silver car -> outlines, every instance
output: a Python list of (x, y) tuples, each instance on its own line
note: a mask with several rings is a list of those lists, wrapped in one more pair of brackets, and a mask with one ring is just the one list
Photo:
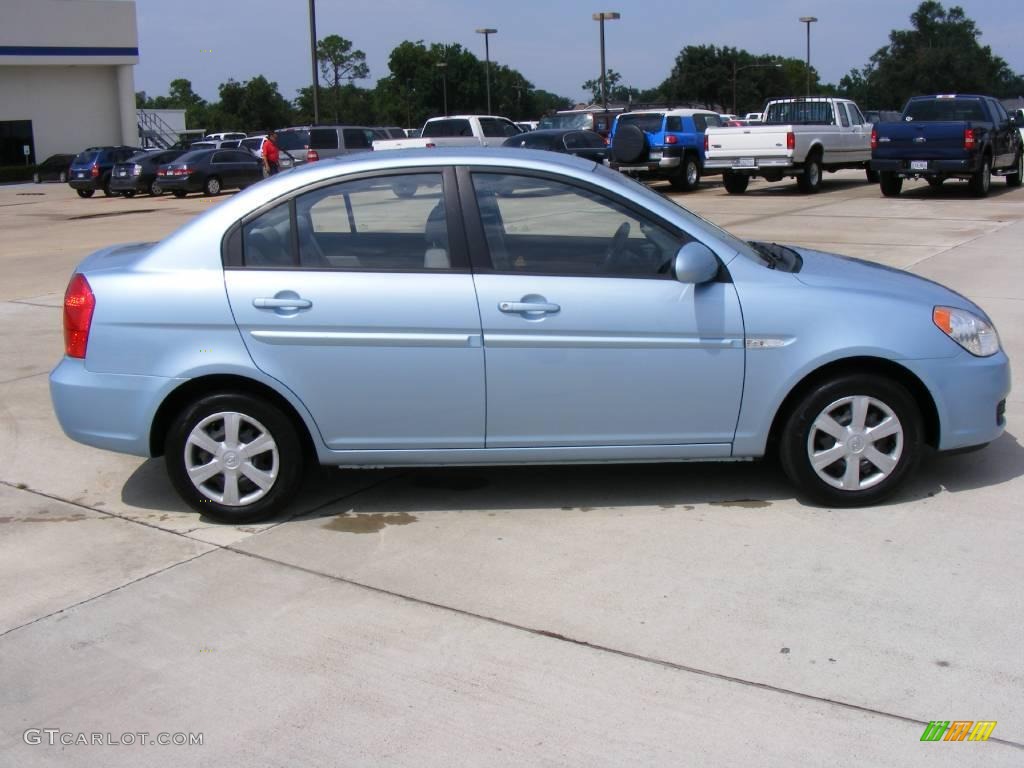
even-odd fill
[(164, 456), (171, 480), (186, 502), (216, 519), (236, 522), (264, 518), (281, 510), (296, 493), (306, 461), (350, 467), (716, 460), (748, 460), (777, 452), (785, 472), (808, 498), (833, 506), (871, 504), (888, 496), (909, 475), (926, 447), (945, 450), (982, 446), (1002, 434), (1009, 365), (991, 320), (978, 306), (947, 288), (904, 272), (849, 258), (736, 238), (619, 173), (571, 156), (517, 149), (438, 149), (368, 153), (271, 178), (211, 209), (160, 243), (113, 246), (84, 259), (72, 276), (64, 304), (66, 355), (50, 376), (53, 403), (64, 432), (82, 443), (141, 456)]

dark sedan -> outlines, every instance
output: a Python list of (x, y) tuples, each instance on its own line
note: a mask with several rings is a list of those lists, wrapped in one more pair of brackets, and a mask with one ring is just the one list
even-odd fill
[(608, 147), (603, 138), (596, 132), (588, 130), (542, 129), (509, 137), (502, 146), (553, 151), (574, 155), (603, 164), (609, 155)]
[(163, 190), (170, 191), (179, 198), (191, 192), (202, 192), (213, 197), (226, 189), (243, 189), (263, 179), (263, 164), (248, 151), (237, 149), (206, 149), (187, 152), (171, 163), (161, 166), (158, 173), (158, 182)]
[(126, 162), (114, 164), (109, 188), (114, 192), (130, 197), (142, 192), (155, 196), (163, 194), (164, 190), (157, 175), (160, 166), (172, 162), (184, 154), (185, 150), (154, 150), (140, 153), (131, 157)]
[(57, 181), (62, 183), (66, 183), (69, 177), (70, 167), (75, 155), (65, 154), (57, 154), (49, 157), (42, 163), (36, 166), (33, 176), (34, 183), (40, 183), (46, 181)]

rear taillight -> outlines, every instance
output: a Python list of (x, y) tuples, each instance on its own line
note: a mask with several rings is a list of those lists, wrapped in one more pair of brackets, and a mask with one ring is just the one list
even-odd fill
[(88, 282), (82, 274), (76, 273), (72, 278), (65, 293), (63, 321), (65, 344), (65, 354), (69, 357), (85, 359), (88, 340), (95, 303), (95, 299)]
[(90, 172), (91, 175), (94, 179), (100, 175), (100, 171), (98, 166), (95, 162), (91, 167)]
[(706, 153), (709, 149), (709, 138), (705, 133), (704, 138), (704, 150)]
[(795, 133), (791, 131), (787, 133), (786, 141), (787, 143), (787, 150), (795, 150)]
[(670, 134), (666, 136), (666, 144), (675, 145), (678, 141), (678, 137)]
[(872, 150), (877, 149), (878, 145), (878, 134), (876, 129), (873, 129), (871, 133), (870, 144)]
[(425, 144), (425, 148), (436, 148), (436, 144), (428, 142), (428, 143)]
[(973, 128), (968, 128), (964, 130), (963, 141), (963, 146), (965, 150), (971, 150), (975, 149), (976, 143), (975, 132)]
[(317, 151), (312, 149), (308, 149), (306, 155), (306, 162), (315, 162), (320, 160), (319, 156)]

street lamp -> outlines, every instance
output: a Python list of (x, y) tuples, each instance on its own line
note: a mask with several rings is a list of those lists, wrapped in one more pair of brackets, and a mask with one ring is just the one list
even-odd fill
[(313, 124), (317, 125), (319, 121), (318, 77), (317, 65), (316, 42), (315, 5), (315, 0), (309, 0), (309, 19), (311, 50), (312, 79), (313, 117)]
[(606, 64), (605, 63), (605, 37), (604, 24), (606, 20), (617, 20), (621, 18), (621, 14), (617, 12), (600, 12), (592, 14), (592, 19), (599, 22), (600, 28), (600, 54), (601, 64), (600, 77), (602, 104), (604, 110), (607, 110)]
[(491, 28), (480, 28), (475, 30), (476, 33), (483, 34), (485, 38), (485, 51), (486, 83), (487, 105), (487, 114), (491, 115), (491, 101), (489, 75), (489, 35), (497, 33), (497, 29)]
[(807, 71), (806, 75), (807, 81), (806, 89), (808, 98), (811, 94), (811, 80), (810, 57), (810, 25), (819, 19), (813, 16), (804, 16), (799, 19), (800, 23), (805, 23), (807, 31), (806, 36), (807, 43), (806, 44), (806, 67)]
[(734, 58), (733, 63), (732, 92), (732, 113), (737, 114), (737, 74), (747, 69), (758, 68), (774, 68), (778, 69), (783, 66), (777, 63), (761, 64), (752, 64), (738, 67)]
[(443, 79), (443, 96), (444, 116), (448, 117), (447, 89), (447, 68), (448, 66), (446, 62), (439, 62), (435, 66), (442, 71)]

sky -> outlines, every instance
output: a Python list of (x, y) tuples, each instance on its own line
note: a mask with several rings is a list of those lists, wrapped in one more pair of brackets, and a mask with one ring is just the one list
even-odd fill
[[(835, 83), (852, 68), (863, 68), (872, 53), (886, 44), (891, 29), (910, 27), (909, 18), (920, 0), (678, 0), (610, 1), (602, 7), (597, 0), (528, 0), (476, 2), (472, 0), (316, 0), (317, 38), (337, 33), (365, 52), (371, 78), (360, 83), (367, 87), (388, 74), (387, 55), (402, 40), (459, 43), (484, 59), (484, 39), (474, 29), (492, 27), (499, 31), (490, 37), (491, 59), (519, 70), (535, 86), (579, 101), (586, 98), (580, 84), (600, 73), (599, 25), (590, 18), (595, 11), (619, 11), (622, 19), (605, 23), (607, 66), (621, 73), (624, 84), (641, 89), (657, 86), (669, 73), (678, 52), (687, 45), (714, 44), (803, 59), (806, 54), (806, 29), (798, 17), (809, 15), (819, 17), (811, 31), (811, 62), (825, 81)], [(217, 86), (229, 78), (241, 81), (260, 74), (275, 82), (288, 100), (311, 81), (307, 0), (137, 0), (140, 61), (135, 73), (135, 87), (151, 96), (166, 94), (170, 80), (184, 76), (206, 100), (217, 100)], [(943, 3), (946, 8), (959, 3), (983, 32), (981, 40), (1018, 72), (1024, 72), (1024, 3), (1020, 0), (963, 0)]]

